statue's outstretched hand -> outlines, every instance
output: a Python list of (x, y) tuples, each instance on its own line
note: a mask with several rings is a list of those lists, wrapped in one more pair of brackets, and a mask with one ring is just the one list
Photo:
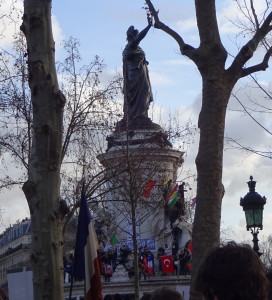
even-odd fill
[(153, 19), (150, 13), (147, 13), (147, 20), (149, 25), (152, 26), (153, 26)]

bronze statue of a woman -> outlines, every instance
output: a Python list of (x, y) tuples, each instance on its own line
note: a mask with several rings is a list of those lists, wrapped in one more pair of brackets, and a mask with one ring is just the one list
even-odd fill
[(139, 44), (146, 35), (152, 25), (152, 18), (148, 16), (148, 26), (140, 32), (132, 26), (129, 27), (127, 31), (127, 40), (128, 42), (123, 52), (123, 62), (124, 92), (124, 119), (126, 123), (135, 119), (143, 119), (148, 118), (148, 111), (150, 103), (153, 99), (150, 81), (147, 67), (148, 63), (145, 58), (145, 54), (143, 50), (139, 47)]

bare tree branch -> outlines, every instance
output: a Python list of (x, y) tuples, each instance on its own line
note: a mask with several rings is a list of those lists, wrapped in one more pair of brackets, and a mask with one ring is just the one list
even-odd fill
[(232, 94), (232, 95), (239, 103), (243, 108), (244, 110), (253, 121), (257, 124), (264, 130), (271, 135), (272, 135), (272, 132), (271, 132), (266, 128), (252, 116), (253, 115), (249, 113), (247, 109), (242, 103), (236, 95)]
[(272, 52), (272, 47), (270, 47), (268, 51), (266, 53), (262, 62), (261, 63), (254, 66), (243, 69), (242, 68), (241, 77), (244, 77), (256, 72), (260, 71), (264, 71), (269, 67), (268, 62), (271, 56)]
[(168, 34), (175, 39), (178, 44), (180, 48), (181, 53), (191, 59), (193, 59), (193, 50), (195, 50), (195, 48), (190, 45), (185, 43), (182, 37), (175, 31), (160, 21), (159, 16), (159, 11), (156, 10), (150, 0), (146, 0), (146, 4), (147, 4), (152, 16), (154, 17), (155, 22), (154, 27), (160, 29)]
[[(255, 77), (251, 75), (252, 80), (253, 80), (260, 90), (265, 94), (267, 98), (272, 100), (272, 94), (267, 91), (258, 81)], [(272, 110), (272, 108), (264, 107), (262, 108), (265, 108), (267, 110)], [(262, 106), (259, 104), (258, 102), (258, 106)], [(257, 103), (255, 102), (254, 102), (255, 104)]]
[[(272, 151), (265, 151), (257, 150), (247, 146), (245, 146), (240, 143), (236, 140), (232, 138), (228, 137), (225, 137), (225, 141), (231, 146), (228, 148), (232, 149), (236, 149), (248, 152), (254, 154), (255, 154), (262, 157), (272, 159)], [(235, 145), (237, 146), (234, 146)]]
[[(265, 38), (267, 34), (271, 31), (272, 27), (271, 23), (272, 19), (272, 11), (266, 18), (261, 26), (255, 33), (251, 40), (244, 46), (241, 49), (235, 58), (228, 70), (230, 72), (239, 78), (245, 76), (243, 72), (243, 67), (246, 63), (253, 55), (253, 54), (256, 50), (260, 42)], [(249, 69), (247, 75), (257, 71), (259, 71), (267, 68), (266, 66), (266, 62), (267, 62), (271, 54), (270, 49), (269, 49), (262, 63), (256, 67), (257, 68), (251, 67), (254, 69)]]
[(259, 30), (259, 23), (257, 15), (255, 9), (253, 1), (254, 0), (250, 0), (251, 12), (252, 10), (253, 17), (255, 21), (255, 25), (257, 30)]

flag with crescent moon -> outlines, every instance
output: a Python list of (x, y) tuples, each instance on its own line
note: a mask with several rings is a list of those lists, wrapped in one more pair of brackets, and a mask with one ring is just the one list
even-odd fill
[(174, 273), (174, 268), (173, 257), (170, 255), (166, 255), (164, 256), (160, 256), (160, 260), (162, 268), (162, 272), (166, 274), (170, 273)]

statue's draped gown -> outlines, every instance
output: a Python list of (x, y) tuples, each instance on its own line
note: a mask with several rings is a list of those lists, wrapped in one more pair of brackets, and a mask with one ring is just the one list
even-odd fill
[(123, 52), (123, 65), (124, 87), (124, 112), (126, 117), (130, 120), (138, 118), (148, 118), (148, 111), (150, 102), (153, 101), (151, 86), (148, 72), (147, 63), (145, 59), (145, 53), (139, 46), (132, 42), (128, 42)]

